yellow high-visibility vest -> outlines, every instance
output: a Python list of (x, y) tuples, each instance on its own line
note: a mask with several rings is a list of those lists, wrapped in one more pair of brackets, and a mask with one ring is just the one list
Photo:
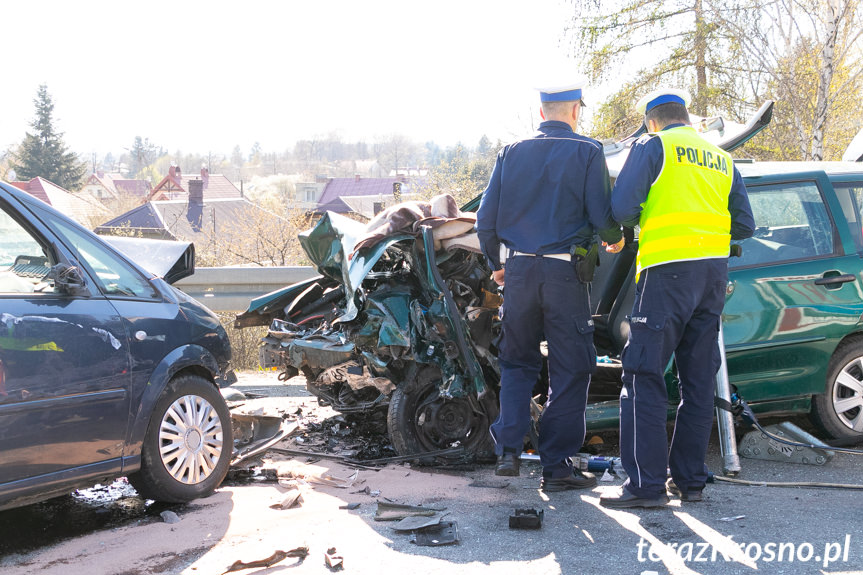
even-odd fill
[(650, 189), (640, 215), (640, 231), (637, 258), (637, 274), (649, 267), (672, 262), (725, 257), (729, 256), (731, 220), (728, 205), (733, 179), (733, 161), (729, 154), (705, 140), (689, 125), (658, 132), (664, 151), (664, 164), (660, 174)]

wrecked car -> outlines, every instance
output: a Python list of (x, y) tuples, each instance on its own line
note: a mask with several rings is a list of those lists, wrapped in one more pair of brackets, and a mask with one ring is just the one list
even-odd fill
[(0, 455), (0, 509), (28, 504), (125, 475), (144, 498), (181, 503), (211, 493), (226, 475), (232, 452), (231, 416), (219, 389), (237, 380), (230, 368), (231, 348), (225, 331), (215, 314), (168, 283), (194, 272), (194, 249), (192, 244), (130, 238), (100, 238), (36, 198), (0, 182)]
[(493, 341), (498, 328), (497, 310), (501, 300), (472, 230), (474, 218), (461, 216), (451, 197), (447, 197), (450, 219), (416, 211), (410, 214), (413, 225), (381, 233), (375, 220), (369, 226), (331, 212), (324, 215), (313, 229), (300, 235), (301, 244), (322, 275), (256, 300), (252, 310), (238, 317), (237, 326), (248, 326), (266, 322), (270, 326), (261, 351), (261, 366), (283, 368), (287, 377), (302, 373), (319, 402), (345, 414), (375, 412), (385, 418), (393, 445), (400, 454), (425, 453), (459, 444), (470, 454), (488, 452), (491, 447), (488, 427), (497, 415), (498, 370)]
[[(283, 369), (283, 378), (302, 374), (319, 402), (344, 413), (385, 415), (390, 439), (399, 454), (419, 454), (461, 445), (467, 457), (484, 455), (492, 445), (487, 426), (496, 418), (499, 378), (495, 342), (501, 329), (497, 310), (505, 294), (498, 291), (471, 229), (451, 234), (458, 222), (469, 222), (479, 197), (459, 210), (439, 211), (415, 204), (394, 206), (365, 225), (330, 212), (299, 239), (321, 276), (257, 298), (236, 321), (236, 326), (269, 325), (261, 350), (261, 365)], [(743, 257), (731, 258), (727, 300), (723, 318), (729, 377), (738, 394), (758, 413), (810, 413), (817, 424), (832, 437), (863, 437), (863, 231), (863, 164), (741, 164), (758, 228), (754, 237), (741, 242)], [(637, 230), (627, 230), (628, 242), (620, 255), (602, 254), (590, 291), (598, 369), (591, 382), (587, 412), (587, 429), (617, 429), (621, 381), (620, 353), (628, 338), (628, 319), (635, 293)], [(697, 122), (719, 146), (733, 151), (769, 123), (773, 103), (767, 103), (745, 124), (734, 126), (715, 119)], [(638, 132), (623, 141), (605, 145), (611, 177), (617, 175)], [(673, 418), (679, 397), (674, 365), (668, 366), (669, 418)], [(547, 383), (539, 381), (534, 411), (538, 414)], [(398, 211), (421, 211), (408, 219)]]

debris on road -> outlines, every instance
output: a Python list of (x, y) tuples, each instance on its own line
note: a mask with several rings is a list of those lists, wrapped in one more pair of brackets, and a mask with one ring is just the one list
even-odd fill
[(506, 488), (510, 485), (510, 481), (506, 480), (498, 479), (474, 479), (470, 484), (469, 482), (468, 487), (488, 488), (501, 489)]
[(303, 498), (298, 488), (294, 488), (289, 490), (281, 502), (271, 505), (270, 508), (275, 509), (283, 510), (301, 506)]
[(239, 560), (234, 563), (225, 571), (222, 574), (248, 569), (257, 568), (267, 568), (280, 562), (289, 557), (300, 558), (298, 563), (302, 563), (309, 553), (308, 547), (299, 547), (286, 552), (281, 550), (275, 551), (270, 557), (263, 559), (246, 563)]
[(513, 514), (509, 516), (509, 527), (512, 529), (541, 529), (545, 510), (529, 509), (515, 509)]
[(736, 516), (723, 517), (718, 520), (725, 522), (729, 522), (738, 520), (743, 519), (747, 516), (743, 515), (738, 515)]
[(357, 502), (353, 502), (345, 505), (340, 506), (339, 509), (348, 510), (354, 510), (360, 507), (361, 503)]
[(281, 417), (231, 411), (231, 418), (236, 447), (241, 445), (241, 449), (236, 449), (230, 465), (237, 465), (243, 461), (264, 452), (269, 448), (296, 432), (300, 424), (295, 420), (285, 420)]
[(306, 481), (312, 484), (317, 484), (341, 488), (347, 488), (352, 487), (357, 480), (358, 476), (358, 471), (356, 471), (346, 478), (340, 478), (327, 473), (318, 475), (312, 475), (305, 477)]
[(378, 501), (378, 506), (377, 511), (374, 517), (374, 521), (395, 521), (414, 516), (432, 516), (439, 512), (447, 510), (444, 508), (438, 508), (408, 505), (389, 502)]
[(437, 546), (454, 544), (459, 541), (459, 537), (457, 523), (453, 521), (447, 522), (442, 522), (431, 527), (416, 531), (410, 539), (411, 543), (421, 546)]
[(326, 551), (325, 556), (325, 563), (328, 568), (332, 571), (338, 571), (344, 569), (344, 560), (342, 556), (337, 554), (335, 547), (331, 547)]
[(439, 512), (429, 516), (423, 516), (421, 515), (406, 517), (400, 520), (390, 527), (396, 531), (413, 531), (438, 525), (446, 514), (447, 513)]
[(169, 510), (165, 510), (160, 513), (160, 516), (165, 523), (171, 524), (175, 524), (181, 521), (180, 517), (174, 512)]

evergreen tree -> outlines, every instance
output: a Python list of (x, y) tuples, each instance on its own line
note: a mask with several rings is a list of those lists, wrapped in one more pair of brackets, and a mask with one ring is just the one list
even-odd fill
[(28, 180), (35, 177), (41, 177), (69, 190), (78, 190), (85, 175), (86, 164), (80, 161), (76, 154), (68, 150), (62, 138), (63, 134), (54, 130), (52, 116), (54, 105), (52, 99), (47, 90), (47, 86), (43, 84), (39, 88), (35, 99), (36, 117), (31, 123), (33, 133), (27, 132), (19, 148), (13, 166), (19, 180)]
[[(130, 175), (136, 177), (143, 172), (165, 153), (164, 149), (150, 142), (148, 138), (143, 138), (136, 136), (129, 154)], [(146, 180), (146, 174), (141, 178)]]

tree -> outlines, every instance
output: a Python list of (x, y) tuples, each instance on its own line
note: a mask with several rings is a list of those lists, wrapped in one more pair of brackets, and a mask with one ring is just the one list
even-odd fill
[(312, 215), (295, 208), (285, 208), (283, 203), (272, 204), (286, 215), (282, 216), (249, 202), (243, 207), (238, 209), (231, 220), (220, 224), (218, 230), (212, 230), (205, 227), (200, 231), (207, 237), (205, 241), (196, 241), (196, 262), (200, 267), (249, 264), (265, 266), (308, 265), (307, 258), (298, 240), (298, 233), (311, 227)]
[(254, 165), (260, 165), (263, 152), (260, 143), (256, 141), (253, 145), (251, 149), (249, 158), (249, 162)]
[(147, 179), (139, 174), (150, 166), (160, 157), (165, 153), (163, 149), (150, 142), (148, 138), (143, 139), (137, 135), (130, 150), (130, 174), (141, 179)]
[(777, 100), (773, 123), (766, 131), (772, 142), (761, 136), (746, 149), (765, 159), (823, 159), (825, 148), (833, 154), (839, 140), (847, 142), (861, 123), (857, 109), (861, 96), (863, 14), (858, 0), (576, 0), (573, 24), (568, 31), (578, 52), (588, 54), (586, 69), (594, 81), (620, 74), (623, 60), (646, 62), (643, 68), (623, 79), (623, 85), (593, 116), (595, 137), (620, 137), (638, 126), (642, 120), (631, 108), (640, 96), (661, 84), (688, 88), (693, 93), (692, 111), (701, 115), (723, 112), (740, 122), (765, 99)]
[[(587, 54), (585, 68), (592, 80), (598, 81), (619, 75), (621, 67), (627, 60), (646, 63), (625, 86), (629, 93), (644, 93), (662, 83), (673, 83), (690, 89), (694, 98), (690, 108), (696, 113), (704, 115), (720, 106), (733, 88), (735, 79), (729, 68), (739, 50), (735, 39), (727, 34), (721, 23), (722, 14), (740, 3), (727, 0), (576, 0), (572, 24), (566, 33), (573, 39), (576, 54)], [(609, 126), (597, 125), (600, 131)], [(603, 136), (615, 135), (604, 132)]]
[(771, 152), (770, 157), (807, 160), (838, 159), (846, 145), (863, 124), (859, 114), (859, 104), (863, 97), (863, 12), (858, 0), (760, 0), (753, 3), (758, 10), (747, 17), (728, 17), (726, 26), (741, 39), (741, 45), (748, 63), (748, 78), (751, 91), (759, 96), (777, 100), (773, 121), (766, 131), (767, 141), (761, 144), (760, 152)]
[(41, 177), (69, 190), (76, 190), (80, 187), (86, 171), (86, 163), (81, 161), (74, 152), (69, 151), (62, 138), (63, 134), (55, 130), (52, 117), (54, 104), (47, 90), (47, 86), (43, 84), (39, 86), (34, 103), (36, 110), (36, 117), (30, 124), (34, 133), (27, 132), (23, 141), (19, 146), (12, 166), (20, 180), (27, 180), (37, 177)]
[(437, 195), (446, 193), (452, 195), (458, 204), (462, 205), (483, 192), (487, 185), (497, 156), (497, 149), (503, 146), (498, 141), (497, 146), (491, 145), (490, 141), (484, 135), (476, 150), (472, 152), (460, 145), (446, 150), (445, 158), (430, 170), (428, 181), (419, 191), (421, 197), (427, 199)]
[(417, 166), (424, 155), (425, 148), (417, 144), (402, 134), (392, 134), (379, 137), (373, 145), (373, 153), (384, 175), (395, 173), (399, 168)]
[(243, 167), (244, 163), (244, 158), (240, 146), (236, 145), (233, 150), (231, 156), (231, 162), (232, 166), (239, 169)]

